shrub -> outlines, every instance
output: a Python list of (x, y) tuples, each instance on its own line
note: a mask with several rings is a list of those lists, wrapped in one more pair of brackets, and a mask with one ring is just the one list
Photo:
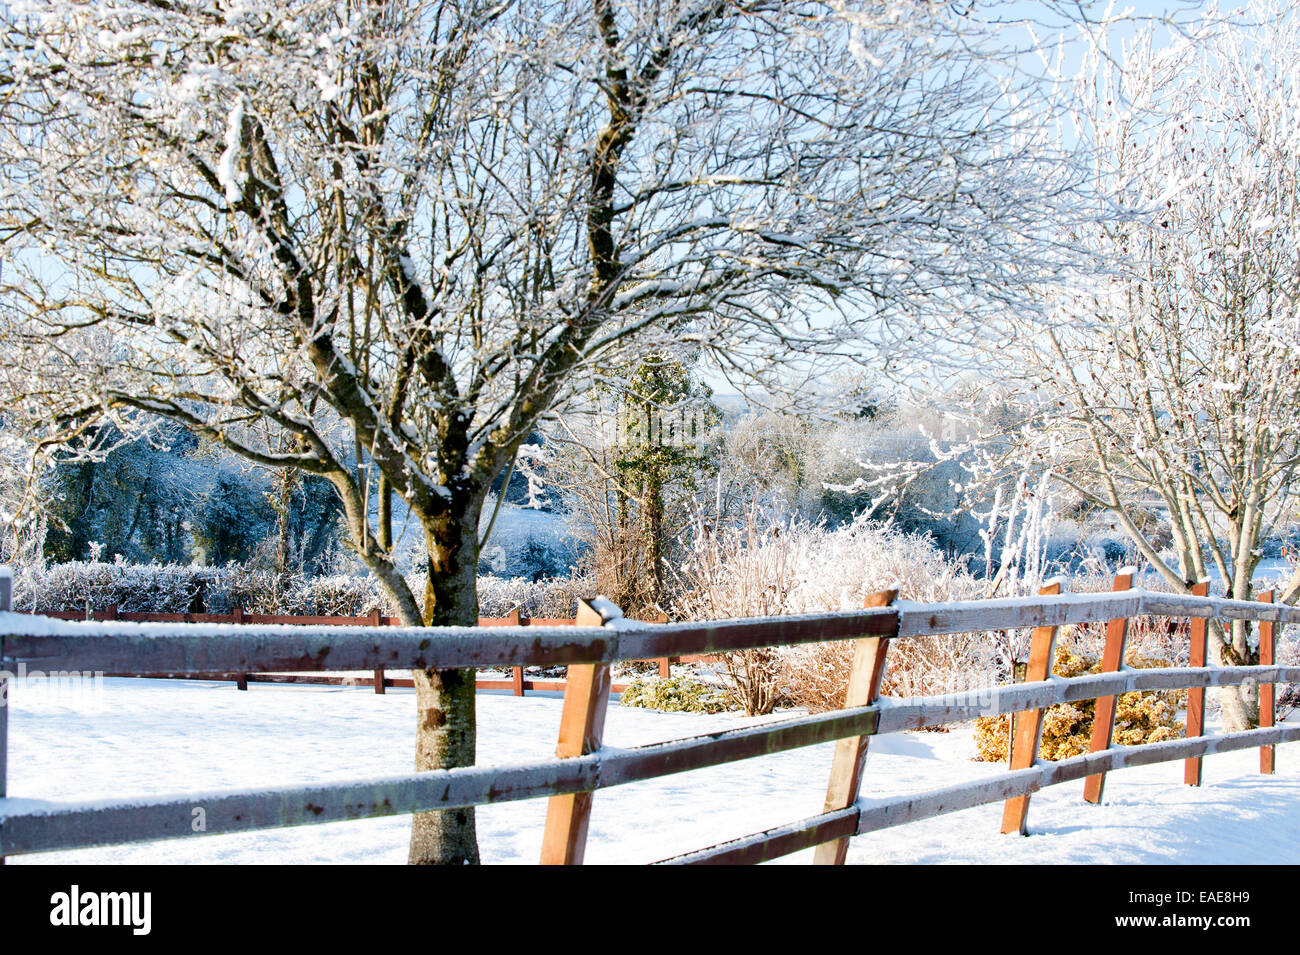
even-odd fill
[[(1117, 701), (1113, 739), (1114, 745), (1135, 745), (1158, 742), (1179, 737), (1184, 731), (1184, 725), (1176, 720), (1183, 691), (1146, 691), (1122, 694)], [(1095, 711), (1095, 700), (1055, 704), (1045, 711), (1039, 758), (1055, 761), (1083, 754), (1089, 750)], [(994, 716), (976, 719), (975, 740), (979, 759), (985, 761), (1004, 761), (1008, 759), (1011, 715)], [(1072, 677), (1101, 672), (1100, 659), (1064, 642), (1058, 646), (1053, 671), (1056, 676)], [(1131, 652), (1126, 659), (1127, 666), (1138, 668), (1166, 667), (1173, 665), (1166, 659)]]
[(697, 526), (692, 552), (676, 572), (674, 616), (681, 619), (719, 619), (861, 608), (867, 594), (895, 587), (909, 600), (928, 601), (972, 599), (983, 593), (979, 583), (962, 563), (948, 560), (926, 535), (912, 534), (863, 518), (836, 529), (800, 519), (769, 521), (752, 509), (741, 526), (713, 529), (706, 525)]
[[(796, 519), (765, 525), (753, 508), (741, 526), (715, 530), (701, 525), (690, 557), (677, 572), (675, 613), (679, 618), (697, 620), (859, 609), (869, 593), (896, 587), (906, 598), (924, 601), (969, 599), (979, 595), (979, 584), (961, 563), (946, 559), (928, 538), (862, 519), (836, 529)], [(852, 641), (724, 655), (727, 680), (748, 714), (766, 713), (784, 701), (819, 711), (842, 706), (853, 652)], [(957, 635), (920, 641), (897, 641), (891, 646), (885, 689), (893, 696), (948, 692), (993, 682), (996, 674), (992, 643), (977, 636)]]
[[(585, 578), (549, 577), (533, 580), (517, 577), (503, 577), (489, 575), (479, 577), (478, 586), (481, 615), (487, 617), (501, 617), (518, 608), (524, 617), (557, 618), (572, 618), (576, 615), (579, 596), (589, 598), (598, 592)], [(421, 582), (417, 594), (423, 594), (423, 582)]]
[(727, 711), (729, 700), (727, 692), (716, 686), (688, 677), (673, 677), (665, 679), (655, 676), (635, 678), (623, 692), (620, 703), (626, 706), (646, 708), (669, 712), (695, 712), (712, 714)]
[[(939, 695), (992, 685), (999, 680), (994, 643), (984, 635), (955, 634), (891, 641), (880, 695), (894, 697)], [(782, 653), (780, 681), (786, 698), (792, 704), (816, 712), (843, 707), (855, 649), (853, 640), (786, 648)]]
[(534, 582), (563, 573), (567, 567), (567, 555), (561, 547), (553, 543), (530, 535), (520, 546), (515, 556), (513, 569), (516, 575)]
[[(172, 564), (130, 564), (118, 559), (114, 562), (92, 561), (17, 567), (15, 572), (14, 606), (24, 610), (37, 609), (47, 611), (118, 608), (122, 612), (227, 613), (237, 606), (250, 613), (332, 616), (364, 616), (377, 609), (390, 616), (395, 612), (375, 577), (347, 573), (321, 576), (285, 575), (243, 564), (207, 567)], [(525, 579), (484, 576), (478, 580), (482, 616), (506, 616), (516, 608), (527, 617), (573, 618), (578, 598), (592, 593), (584, 580), (564, 578)], [(418, 597), (424, 593), (423, 575), (413, 575), (409, 581)]]
[(780, 648), (758, 648), (722, 654), (721, 659), (729, 697), (749, 716), (770, 714), (778, 705), (791, 703), (784, 690), (782, 676), (785, 662)]

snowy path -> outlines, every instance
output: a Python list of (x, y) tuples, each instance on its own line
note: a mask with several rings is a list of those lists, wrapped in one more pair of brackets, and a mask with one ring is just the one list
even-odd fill
[[(412, 692), (254, 684), (243, 694), (227, 684), (108, 679), (101, 691), (82, 695), (17, 685), (10, 725), (10, 796), (45, 798), (95, 798), (306, 782), (405, 771), (414, 748)], [(986, 806), (854, 839), (849, 862), (898, 863), (1300, 863), (1300, 746), (1279, 747), (1278, 776), (1259, 777), (1257, 750), (1208, 757), (1201, 790), (1184, 787), (1177, 762), (1111, 773), (1103, 807), (1081, 804), (1082, 781), (1055, 787), (1033, 796), (1029, 839), (999, 835), (1000, 805)], [(827, 745), (601, 791), (596, 796), (587, 855), (589, 863), (646, 862), (819, 812), (833, 746)], [(13, 863), (403, 863), (410, 818), (399, 817), (11, 858)], [(900, 734), (874, 740), (863, 795), (895, 795), (987, 776), (1002, 768), (974, 761), (969, 730)], [(560, 714), (560, 698), (479, 693), (481, 762), (514, 763), (551, 755)], [(533, 863), (537, 857), (546, 802), (539, 800), (479, 808), (479, 840), (485, 863)], [(625, 747), (743, 723), (736, 715), (663, 714), (611, 706), (605, 740)], [(807, 862), (808, 852), (781, 861)]]

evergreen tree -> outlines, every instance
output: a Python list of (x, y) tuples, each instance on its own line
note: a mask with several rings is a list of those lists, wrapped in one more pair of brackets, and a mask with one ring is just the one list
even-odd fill
[(665, 515), (669, 501), (694, 491), (700, 470), (714, 465), (715, 433), (722, 415), (712, 400), (712, 389), (694, 379), (686, 362), (657, 353), (644, 358), (629, 375), (619, 405), (615, 466), (621, 478), (618, 518), (625, 531), (631, 531), (631, 504), (637, 509), (638, 530), (645, 557), (644, 566), (650, 571), (652, 602), (659, 603), (663, 595), (663, 575), (666, 544)]

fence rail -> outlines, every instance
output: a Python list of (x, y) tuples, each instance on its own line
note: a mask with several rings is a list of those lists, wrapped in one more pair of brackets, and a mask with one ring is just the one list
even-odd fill
[[(1300, 739), (1300, 726), (1270, 727), (1213, 738), (1195, 737), (1136, 747), (1110, 747), (1108, 731), (1088, 755), (1053, 763), (1035, 762), (1044, 709), (1056, 703), (1111, 697), (1132, 691), (1300, 681), (1300, 668), (1277, 665), (1122, 669), (1124, 627), (1107, 627), (1109, 672), (1067, 679), (1049, 677), (1058, 629), (1067, 624), (1124, 620), (1144, 614), (1260, 621), (1261, 659), (1271, 660), (1275, 625), (1300, 622), (1300, 611), (1283, 605), (1128, 590), (1131, 576), (1112, 593), (927, 605), (895, 601), (892, 593), (874, 595), (875, 606), (859, 611), (702, 623), (644, 624), (583, 604), (576, 625), (548, 627), (435, 628), (259, 625), (76, 623), (12, 614), (0, 615), (0, 656), (7, 671), (16, 667), (173, 675), (220, 672), (399, 669), (567, 664), (571, 668), (556, 759), (514, 767), (471, 767), (311, 785), (124, 801), (64, 802), (0, 798), (0, 855), (189, 836), (193, 806), (205, 807), (207, 835), (550, 797), (542, 861), (581, 863), (593, 793), (599, 789), (838, 740), (823, 814), (665, 861), (676, 863), (756, 862), (817, 846), (816, 862), (842, 863), (849, 836), (1005, 799), (1004, 831), (1023, 831), (1029, 795), (1046, 786), (1129, 767), (1260, 746), (1262, 771), (1272, 772), (1272, 746)], [(601, 741), (611, 662), (850, 639), (858, 641), (845, 709), (628, 749), (603, 750)], [(859, 799), (867, 744), (876, 735), (1009, 712), (1018, 720), (1008, 772), (993, 779), (887, 800)], [(890, 640), (1033, 627), (1028, 682), (927, 698), (878, 699)], [(4, 708), (0, 708), (0, 758), (5, 744)]]
[[(98, 610), (41, 610), (20, 612), (63, 621), (202, 624), (271, 625), (326, 627), (394, 627), (403, 625), (399, 617), (381, 615), (377, 609), (366, 615), (299, 615), (246, 613), (238, 606), (228, 613), (121, 611), (114, 604)], [(322, 676), (318, 671), (307, 674), (225, 671), (216, 670), (181, 673), (143, 673), (132, 670), (104, 672), (107, 677), (136, 677), (235, 682), (239, 690), (246, 690), (249, 683), (369, 686), (381, 695), (388, 688), (412, 688), (414, 679), (389, 676), (381, 666), (368, 676)], [(524, 696), (529, 691), (564, 691), (566, 687), (564, 680), (538, 679), (525, 674), (523, 666), (512, 666), (510, 680), (500, 680), (480, 677), (477, 682), (478, 689), (509, 689), (517, 696)], [(478, 627), (573, 627), (575, 620), (568, 618), (524, 617), (517, 610), (505, 617), (479, 617)], [(672, 663), (700, 661), (704, 657), (688, 655), (640, 661), (657, 664), (660, 678), (670, 676)], [(629, 686), (625, 683), (615, 683), (612, 692), (621, 692)]]

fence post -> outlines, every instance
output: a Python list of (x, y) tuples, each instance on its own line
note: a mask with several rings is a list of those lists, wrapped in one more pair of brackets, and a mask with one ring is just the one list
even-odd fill
[[(381, 666), (373, 669), (373, 680), (374, 692), (379, 695), (385, 694), (385, 668)], [(381, 612), (379, 608), (374, 608), (370, 614), (370, 625), (374, 627), (379, 627), (383, 625)]]
[[(1275, 725), (1275, 685), (1270, 681), (1259, 686), (1259, 728), (1267, 728)], [(1275, 624), (1271, 621), (1259, 621), (1259, 665), (1270, 666), (1274, 664)], [(1266, 745), (1260, 747), (1260, 773), (1272, 775), (1275, 771), (1275, 745)], [(1268, 590), (1257, 598), (1259, 602), (1273, 603), (1275, 595), (1273, 590)]]
[[(671, 678), (671, 665), (672, 659), (669, 657), (658, 658), (658, 674), (661, 679), (667, 679)], [(657, 614), (655, 622), (661, 624), (665, 624), (669, 622), (668, 614), (664, 613)]]
[[(601, 745), (611, 682), (609, 664), (572, 664), (567, 667), (565, 692), (556, 755), (562, 759), (594, 753)], [(557, 795), (549, 797), (540, 863), (546, 865), (582, 865), (593, 796), (592, 791)], [(580, 600), (574, 626), (586, 627), (601, 626), (608, 621), (585, 600)]]
[[(1207, 662), (1208, 618), (1195, 617), (1190, 620), (1190, 638), (1189, 667), (1205, 667)], [(1190, 688), (1188, 692), (1186, 728), (1185, 738), (1189, 739), (1203, 735), (1205, 688)], [(1202, 774), (1202, 757), (1190, 757), (1185, 760), (1184, 780), (1186, 785), (1200, 786)], [(1208, 580), (1193, 585), (1192, 596), (1208, 597)]]
[[(1104, 673), (1120, 671), (1123, 667), (1129, 621), (1127, 617), (1111, 619), (1107, 625), (1101, 670)], [(1117, 696), (1097, 697), (1089, 752), (1094, 753), (1108, 749), (1112, 742)], [(1105, 772), (1087, 776), (1084, 791), (1084, 800), (1095, 805), (1101, 802), (1105, 781)], [(1126, 568), (1115, 576), (1112, 592), (1119, 592), (1131, 589), (1135, 570)]]
[[(0, 798), (7, 797), (7, 759), (9, 695), (12, 688), (7, 670), (0, 664)], [(0, 567), (0, 612), (8, 612), (12, 610), (12, 594), (13, 586), (12, 571), (6, 567)], [(4, 632), (0, 631), (0, 660), (3, 659)], [(0, 854), (0, 866), (5, 864), (5, 857)]]
[[(870, 736), (837, 739), (823, 811), (829, 812), (853, 806), (858, 797)], [(884, 671), (890, 637), (865, 637), (856, 641), (844, 706), (848, 708), (871, 705), (877, 700)], [(844, 865), (851, 838), (844, 837), (816, 846), (813, 863), (817, 865)], [(888, 607), (898, 598), (897, 589), (868, 594), (864, 602), (864, 608)]]
[[(524, 681), (524, 666), (515, 666), (511, 668), (512, 682), (512, 691), (514, 696), (521, 697), (525, 696)], [(520, 609), (515, 607), (507, 617), (507, 626), (524, 626)]]
[[(248, 686), (247, 677), (247, 672), (241, 672), (236, 674), (236, 680), (237, 690), (246, 691)], [(233, 623), (238, 625), (244, 623), (242, 607), (236, 605), (233, 609)]]
[[(1043, 721), (1043, 709), (1020, 711), (1018, 723), (1014, 721), (1009, 758), (1009, 768), (1013, 771), (1031, 767), (1037, 759)], [(1025, 682), (1040, 682), (1050, 678), (1054, 660), (1058, 626), (1043, 626), (1033, 629), (1029, 658), (1025, 673)], [(1004, 808), (1001, 832), (1027, 834), (1026, 823), (1029, 804), (1029, 795), (1007, 798)], [(1059, 580), (1044, 585), (1038, 593), (1043, 597), (1062, 593)]]

